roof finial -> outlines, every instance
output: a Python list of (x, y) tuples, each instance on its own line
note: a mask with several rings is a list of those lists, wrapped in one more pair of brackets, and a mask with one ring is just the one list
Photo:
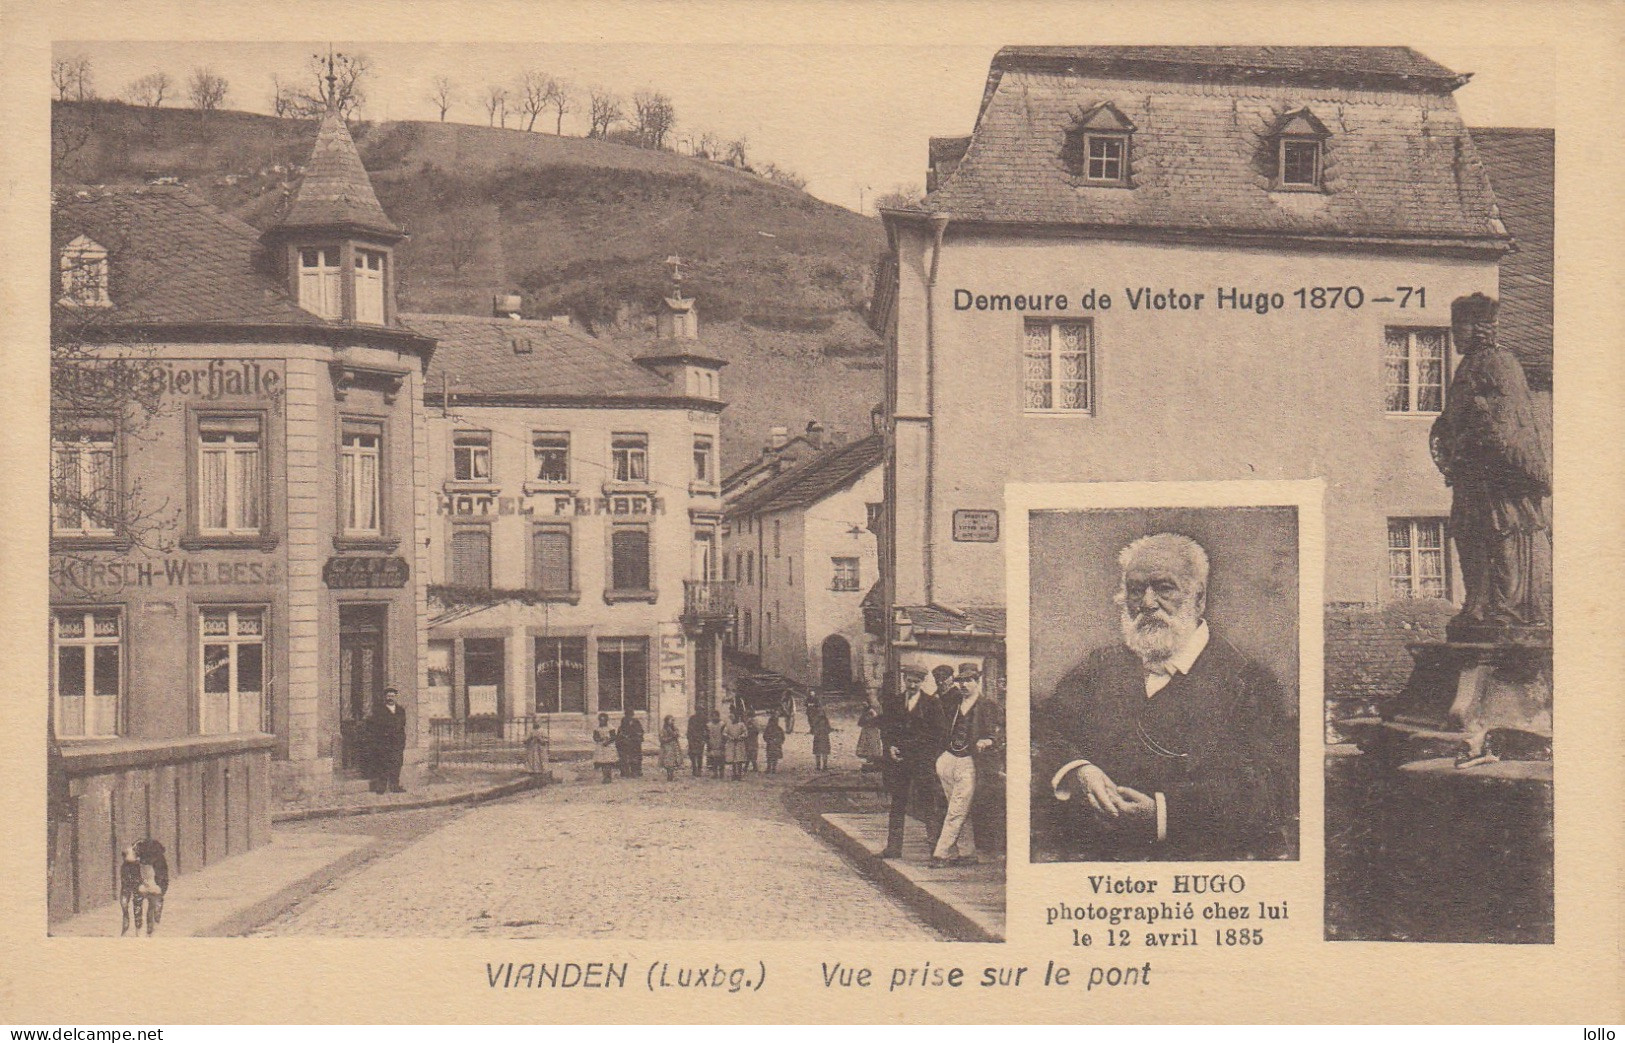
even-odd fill
[(679, 255), (674, 254), (665, 259), (665, 263), (670, 266), (674, 298), (682, 300), (682, 280), (681, 265), (682, 261)]
[(327, 95), (327, 106), (330, 110), (337, 107), (337, 77), (335, 69), (335, 53), (330, 43), (328, 50), (327, 61), (328, 72), (325, 78), (328, 86)]

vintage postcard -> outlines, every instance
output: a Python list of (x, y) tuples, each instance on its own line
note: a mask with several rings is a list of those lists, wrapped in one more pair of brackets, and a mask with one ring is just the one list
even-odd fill
[(1190, 5), (849, 3), (224, 5), (204, 11), (159, 3), (37, 5), (8, 21), (5, 333), (16, 396), (3, 431), (5, 864), (11, 875), (0, 1020), (196, 1022), (1619, 1021), (1622, 844), (1618, 641), (1605, 623), (1619, 537), (1615, 245), (1619, 12), (1601, 5), (1321, 6)]

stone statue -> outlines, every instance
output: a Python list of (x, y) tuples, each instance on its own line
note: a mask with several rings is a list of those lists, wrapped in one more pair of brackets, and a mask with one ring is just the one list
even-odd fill
[(1452, 303), (1453, 340), (1462, 358), (1450, 385), (1444, 409), (1432, 427), (1430, 444), (1435, 461), (1454, 493), (1450, 524), (1460, 561), (1465, 591), (1464, 607), (1450, 625), (1451, 636), (1456, 640), (1516, 639), (1520, 630), (1549, 628), (1551, 617), (1549, 521), (1544, 500), (1551, 495), (1551, 477), (1526, 380), (1518, 358), (1495, 342), (1496, 301), (1477, 292)]

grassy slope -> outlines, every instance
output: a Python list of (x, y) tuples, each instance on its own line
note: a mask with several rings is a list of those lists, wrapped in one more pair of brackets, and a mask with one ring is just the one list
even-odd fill
[[(880, 391), (879, 343), (861, 320), (871, 266), (884, 244), (878, 223), (745, 173), (703, 160), (604, 142), (458, 124), (402, 122), (357, 127), (358, 145), (384, 208), (412, 234), (400, 252), (403, 309), (484, 314), (494, 293), (520, 289), (534, 313), (569, 309), (621, 343), (653, 342), (648, 310), (668, 283), (663, 259), (675, 252), (684, 258), (685, 290), (699, 301), (704, 349), (731, 362), (725, 373), (724, 466), (731, 468), (753, 456), (770, 423), (798, 428), (814, 416), (862, 435)], [(315, 125), (244, 113), (150, 112), (115, 104), (58, 105), (57, 177), (64, 182), (111, 183), (174, 175), (215, 203), (260, 227), (272, 219), (313, 144)], [(460, 272), (450, 262), (451, 242), (463, 227), (479, 233)]]

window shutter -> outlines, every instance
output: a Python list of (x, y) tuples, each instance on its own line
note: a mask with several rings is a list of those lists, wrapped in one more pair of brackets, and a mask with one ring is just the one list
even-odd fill
[(489, 588), (491, 584), (490, 533), (482, 529), (465, 528), (454, 532), (452, 536), (452, 570), (454, 583), (459, 586)]
[(646, 529), (620, 528), (614, 531), (612, 538), (613, 573), (612, 578), (614, 590), (638, 591), (650, 589), (649, 546), (649, 535)]
[(538, 589), (547, 592), (567, 592), (572, 589), (571, 532), (566, 528), (544, 528), (536, 530), (533, 536), (534, 568)]

